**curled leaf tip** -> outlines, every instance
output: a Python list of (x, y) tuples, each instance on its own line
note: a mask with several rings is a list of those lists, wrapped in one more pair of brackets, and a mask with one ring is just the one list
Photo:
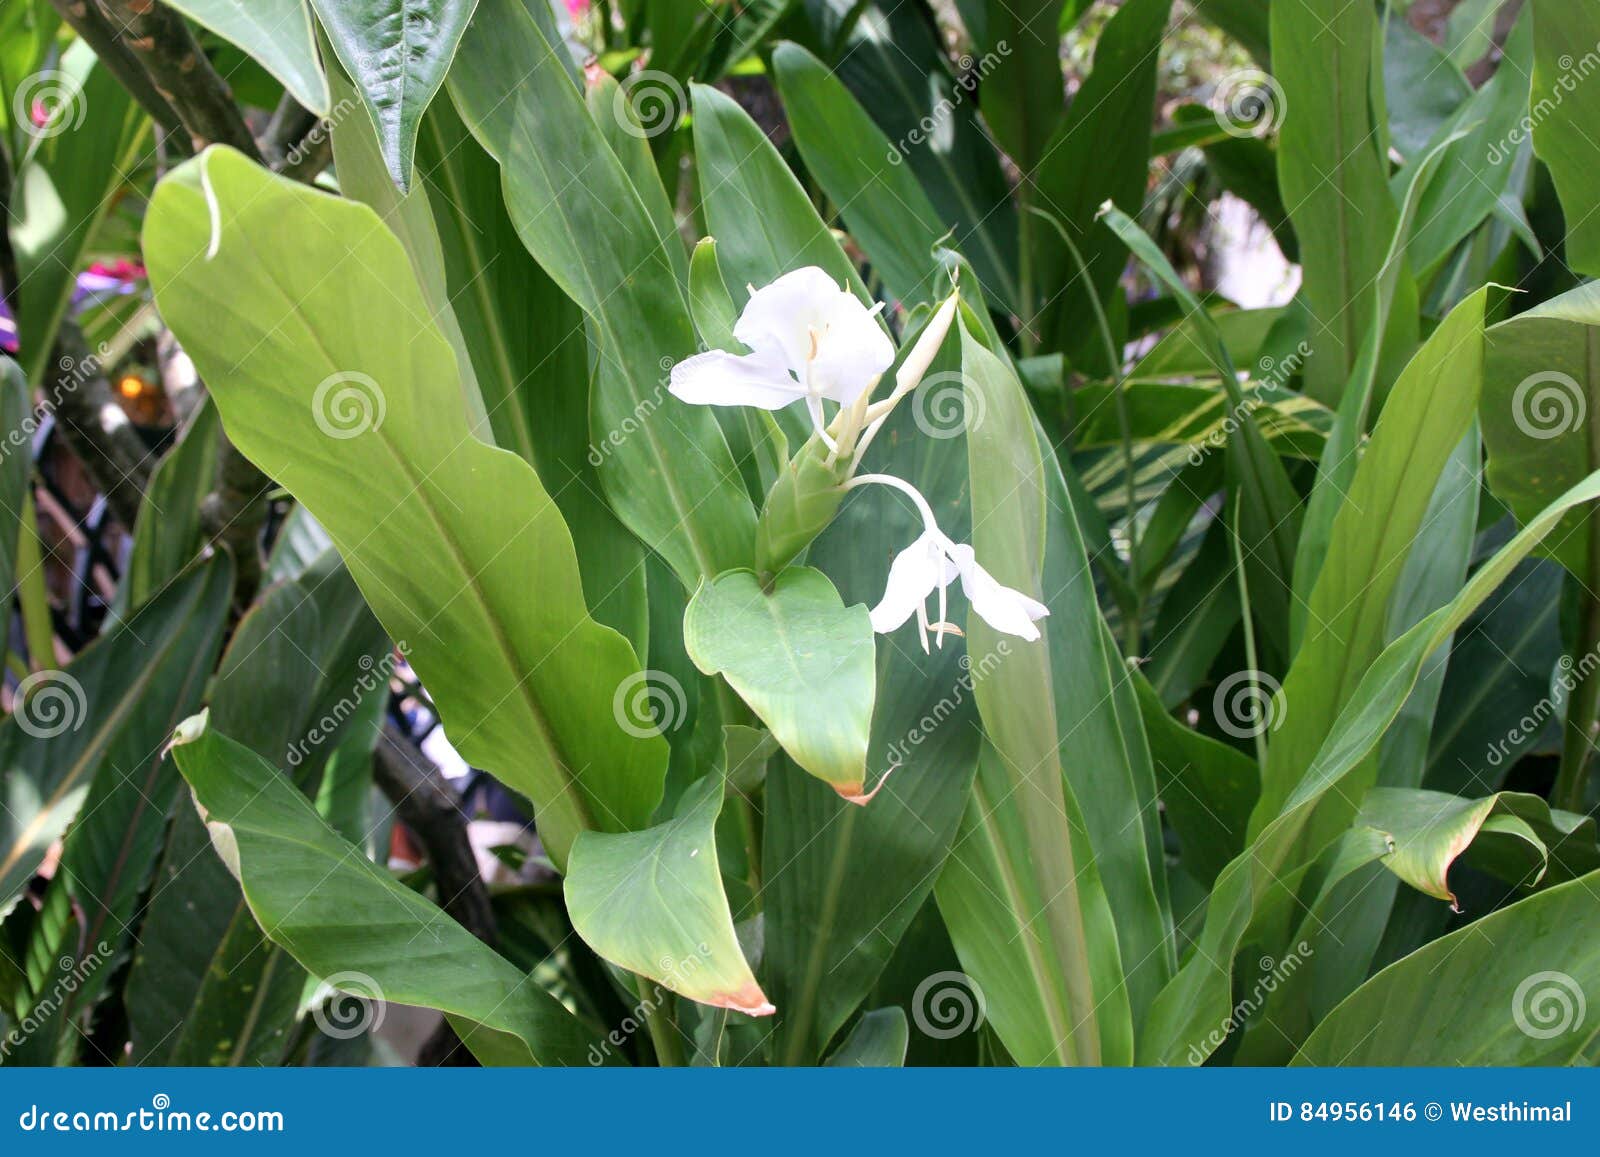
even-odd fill
[(209, 720), (209, 708), (206, 708), (179, 723), (168, 740), (160, 750), (159, 759), (164, 760), (173, 748), (194, 742), (206, 731)]
[(776, 1008), (766, 997), (759, 985), (752, 981), (735, 992), (719, 994), (710, 1001), (713, 1006), (722, 1007), (754, 1016), (767, 1016), (776, 1013)]
[(836, 792), (847, 802), (865, 807), (882, 789), (895, 768), (891, 766), (883, 775), (875, 786), (869, 791), (864, 791), (864, 784), (860, 782), (834, 785)]

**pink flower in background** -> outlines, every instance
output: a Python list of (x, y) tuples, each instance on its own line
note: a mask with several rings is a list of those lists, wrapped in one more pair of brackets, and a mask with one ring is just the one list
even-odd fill
[(569, 14), (573, 19), (577, 19), (583, 16), (589, 9), (591, 0), (565, 0), (567, 10)]

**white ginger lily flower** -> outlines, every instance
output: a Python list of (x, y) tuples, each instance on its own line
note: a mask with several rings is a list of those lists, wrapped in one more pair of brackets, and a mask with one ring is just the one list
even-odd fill
[(801, 399), (805, 402), (815, 428), (827, 441), (821, 402), (826, 399), (848, 407), (871, 388), (894, 361), (894, 346), (875, 318), (881, 305), (869, 309), (852, 292), (836, 283), (821, 269), (812, 265), (789, 273), (753, 292), (734, 329), (734, 336), (753, 351), (746, 356), (715, 350), (686, 359), (673, 367), (669, 390), (677, 399), (694, 404), (755, 407), (775, 411)]
[[(946, 633), (962, 633), (946, 620), (947, 586), (958, 578), (972, 609), (994, 629), (1035, 642), (1042, 636), (1034, 622), (1049, 615), (1048, 607), (1019, 591), (1004, 586), (976, 562), (972, 546), (956, 543), (939, 530), (927, 501), (913, 486), (891, 475), (866, 475), (852, 479), (848, 485), (874, 483), (892, 486), (911, 497), (924, 521), (924, 532), (912, 545), (897, 555), (890, 569), (883, 597), (870, 613), (871, 626), (878, 633), (891, 633), (916, 614), (923, 651), (927, 652), (930, 626), (941, 646)], [(926, 602), (937, 590), (940, 607), (937, 620), (930, 625)]]

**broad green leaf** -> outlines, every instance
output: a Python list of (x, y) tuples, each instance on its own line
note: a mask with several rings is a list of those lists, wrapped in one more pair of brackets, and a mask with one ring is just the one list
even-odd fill
[(719, 242), (721, 263), (738, 305), (745, 287), (765, 285), (783, 273), (808, 265), (817, 265), (864, 297), (868, 296), (852, 264), (816, 212), (803, 188), (765, 135), (737, 103), (723, 93), (701, 84), (692, 86), (695, 155), (700, 172), (701, 197), (708, 230)]
[(159, 591), (191, 561), (202, 546), (203, 536), (200, 519), (200, 503), (215, 487), (218, 421), (215, 406), (206, 398), (182, 432), (176, 445), (164, 456), (153, 473), (140, 508), (133, 544), (119, 596), (122, 615), (130, 608), (137, 608)]
[[(1085, 285), (1076, 265), (1050, 229), (1033, 214), (1023, 213), (1023, 260), (1034, 264), (1035, 301), (1022, 303), (1024, 309), (1042, 309), (1041, 330), (1054, 337), (1071, 360), (1109, 374), (1101, 340), (1086, 322), (1091, 291), (1103, 302), (1114, 301), (1126, 259), (1121, 244), (1096, 216), (1108, 200), (1129, 213), (1137, 212), (1145, 196), (1160, 44), (1171, 12), (1171, 0), (1129, 0), (1112, 15), (1096, 45), (1094, 68), (1083, 82), (1035, 170), (1024, 165), (1025, 174), (1033, 177), (1029, 202), (1049, 214), (1074, 238), (1088, 267), (1090, 285)], [(986, 116), (989, 109), (989, 83), (984, 82), (982, 100)]]
[(1060, 50), (1060, 28), (1064, 0), (986, 0), (981, 30), (972, 30), (982, 51), (995, 53), (999, 61), (981, 88), (979, 105), (998, 142), (1023, 173), (1031, 176), (1063, 118), (1064, 87)]
[(751, 972), (739, 944), (722, 882), (714, 831), (723, 796), (721, 775), (702, 776), (684, 795), (673, 819), (646, 830), (626, 834), (584, 833), (575, 844), (564, 885), (567, 908), (577, 932), (599, 956), (700, 1003), (759, 1016), (775, 1011)]
[(505, 206), (499, 165), (470, 135), (449, 100), (434, 103), (423, 121), (418, 144), (420, 187), (426, 188), (440, 242), (448, 300), (471, 360), (496, 444), (515, 451), (534, 465), (572, 532), (587, 601), (596, 620), (621, 632), (642, 656), (647, 614), (642, 545), (622, 524), (604, 499), (589, 428), (591, 369), (582, 313), (522, 247)]
[[(1600, 420), (1600, 285), (1588, 284), (1536, 306), (1488, 330), (1480, 417), (1488, 456), (1488, 482), (1497, 497), (1524, 523), (1554, 497), (1600, 466), (1590, 432)], [(1589, 512), (1575, 511), (1544, 548), (1582, 581), (1590, 581), (1594, 518)]]
[(798, 765), (825, 782), (846, 799), (865, 803), (868, 741), (875, 696), (873, 632), (864, 605), (845, 606), (829, 579), (819, 570), (793, 566), (780, 573), (767, 591), (752, 570), (731, 571), (701, 586), (690, 603), (683, 624), (685, 648), (703, 673), (724, 676)]
[[(855, 0), (807, 0), (812, 21), (835, 48), (835, 55), (823, 57), (896, 149), (890, 162), (909, 166), (935, 208), (937, 218), (954, 228), (988, 299), (1003, 311), (1014, 311), (1018, 293), (1018, 221), (1011, 190), (992, 141), (970, 96), (952, 74), (936, 27), (917, 6), (900, 3), (859, 5)], [(998, 58), (970, 62), (981, 71), (990, 71)]]
[(1432, 943), (1380, 972), (1344, 1001), (1318, 1027), (1295, 1058), (1294, 1064), (1386, 1065), (1565, 1065), (1583, 1062), (1599, 1030), (1583, 1011), (1600, 997), (1600, 943), (1592, 934), (1600, 874), (1593, 873), (1515, 903)]
[(1477, 799), (1424, 790), (1380, 787), (1367, 794), (1358, 821), (1387, 833), (1393, 842), (1393, 853), (1383, 861), (1406, 884), (1460, 909), (1449, 881), (1450, 869), (1459, 858), (1502, 876), (1510, 883), (1534, 887), (1549, 874), (1555, 883), (1600, 869), (1600, 849), (1596, 848), (1594, 819), (1552, 809), (1542, 797), (1505, 791)]
[[(226, 150), (211, 150), (162, 182), (146, 218), (145, 249), (162, 312), (201, 370), (236, 446), (301, 500), (333, 538), (367, 600), (429, 689), (458, 751), (533, 799), (545, 844), (559, 864), (581, 829), (624, 830), (646, 824), (660, 796), (667, 747), (658, 735), (625, 732), (613, 714), (614, 695), (640, 668), (626, 640), (588, 618), (569, 532), (531, 467), (515, 455), (473, 440), (456, 390), (456, 360), (428, 317), (404, 250), (370, 210), (274, 177)], [(219, 209), (214, 223), (199, 183), (203, 174)], [(204, 259), (216, 228), (217, 256)]]
[[(999, 656), (968, 652), (954, 637), (926, 656), (911, 640), (886, 638), (876, 649), (877, 698), (869, 747), (869, 782), (894, 772), (865, 809), (845, 802), (829, 787), (780, 756), (769, 761), (764, 798), (763, 864), (764, 979), (779, 1010), (770, 1059), (781, 1064), (813, 1063), (871, 993), (902, 936), (928, 900), (968, 802), (980, 736), (972, 686)], [(830, 576), (847, 606), (879, 600), (890, 561), (922, 532), (922, 522), (907, 500), (881, 487), (851, 490), (834, 520), (808, 552), (808, 562)], [(889, 473), (912, 482), (930, 502), (942, 530), (962, 541), (970, 524), (965, 441), (960, 429), (944, 440), (930, 439), (917, 428), (915, 395), (893, 411), (862, 465), (864, 470)], [(948, 342), (930, 369), (930, 376), (958, 370), (956, 343)], [(938, 388), (925, 378), (923, 390)]]
[[(210, 850), (206, 829), (193, 809), (183, 806), (176, 815), (149, 903), (127, 991), (133, 1058), (138, 1064), (253, 1065), (279, 1062), (306, 982), (303, 970), (264, 937), (251, 915), (236, 881)], [(239, 623), (218, 668), (209, 713), (219, 730), (226, 728), (303, 791), (314, 792), (340, 773), (330, 754), (349, 743), (360, 764), (368, 769), (380, 715), (387, 705), (391, 667), (386, 637), (331, 547), (301, 572), (268, 588)], [(349, 779), (370, 788), (370, 773)]]
[(1600, 275), (1600, 220), (1591, 215), (1595, 200), (1596, 143), (1592, 127), (1600, 113), (1600, 96), (1575, 67), (1574, 52), (1590, 52), (1600, 41), (1600, 12), (1590, 5), (1569, 3), (1565, 0), (1533, 0), (1534, 52), (1531, 93), (1534, 146), (1539, 157), (1549, 169), (1566, 215), (1566, 260), (1576, 272), (1591, 276)]
[(909, 1028), (904, 1011), (898, 1008), (884, 1008), (865, 1013), (842, 1044), (830, 1055), (826, 1063), (830, 1067), (900, 1067), (904, 1065), (909, 1039)]
[(172, 0), (171, 6), (243, 50), (276, 77), (305, 108), (323, 117), (330, 115), (330, 93), (317, 54), (313, 24), (304, 0)]
[[(1271, 6), (1272, 61), (1277, 90), (1270, 90), (1273, 112), (1282, 120), (1278, 136), (1279, 183), (1300, 243), (1304, 296), (1313, 316), (1312, 354), (1305, 369), (1307, 393), (1328, 404), (1336, 403), (1355, 365), (1397, 215), (1370, 103), (1378, 19), (1372, 5), (1346, 4), (1329, 13), (1319, 0), (1279, 0)], [(1415, 332), (1415, 314), (1398, 309), (1385, 349), (1401, 349)]]
[(655, 125), (646, 126), (640, 119), (640, 111), (615, 79), (608, 74), (601, 74), (598, 78), (586, 79), (585, 103), (593, 120), (625, 171), (632, 187), (655, 229), (661, 247), (671, 261), (680, 282), (686, 280), (688, 272), (687, 256), (678, 233), (674, 209), (649, 143), (650, 131)]
[(1478, 569), (1455, 597), (1384, 649), (1371, 663), (1282, 810), (1218, 876), (1195, 952), (1159, 996), (1139, 1045), (1142, 1064), (1195, 1063), (1191, 1049), (1203, 1059), (1216, 1044), (1207, 1044), (1213, 1027), (1230, 1019), (1231, 964), (1256, 913), (1281, 894), (1285, 873), (1294, 871), (1294, 853), (1317, 805), (1371, 754), (1415, 685), (1430, 655), (1443, 644), (1571, 509), (1600, 497), (1600, 472), (1596, 472), (1547, 508)]
[[(794, 138), (809, 171), (840, 210), (845, 222), (890, 291), (906, 307), (938, 297), (941, 289), (942, 268), (933, 251), (948, 230), (911, 171), (895, 160), (894, 148), (840, 80), (805, 49), (786, 40), (772, 53), (776, 80)], [(965, 239), (958, 230), (952, 244), (964, 249)]]
[[(1261, 800), (1252, 821), (1253, 835), (1277, 817), (1311, 772), (1314, 758), (1385, 645), (1390, 601), (1428, 509), (1438, 480), (1474, 419), (1483, 362), (1483, 321), (1488, 291), (1479, 291), (1450, 314), (1402, 374), (1383, 411), (1332, 526), (1326, 559), (1310, 592), (1305, 635), (1281, 690), (1281, 724), (1272, 735)], [(1308, 837), (1310, 847), (1318, 847), (1349, 824), (1360, 796), (1374, 781), (1376, 765), (1368, 764), (1329, 804)]]
[(1268, 65), (1270, 58), (1269, 0), (1196, 0), (1195, 8), (1202, 17), (1212, 22), (1238, 42), (1264, 67)]
[[(994, 1007), (995, 1029), (1018, 1063), (1131, 1063), (1135, 1026), (1176, 965), (1154, 824), (1155, 779), (1134, 693), (1098, 611), (1087, 558), (1053, 457), (1043, 457), (1031, 410), (1013, 373), (963, 327), (963, 378), (983, 419), (969, 425), (967, 441), (973, 492), (974, 549), (997, 580), (1044, 600), (1051, 610), (1037, 644), (1005, 638), (974, 616), (967, 621), (972, 653), (1004, 655), (975, 687), (989, 745), (980, 764), (978, 788), (968, 819), (991, 855), (969, 862), (964, 839), (940, 882), (940, 903), (957, 950), (981, 986), (998, 968), (1010, 981), (1027, 961), (1027, 1002)], [(965, 883), (962, 872), (991, 886), (1017, 871), (1007, 904), (976, 904), (969, 884), (958, 903), (946, 882)], [(1060, 963), (1060, 970), (1038, 967), (1039, 952)], [(1112, 911), (1117, 913), (1116, 934), (1107, 937)]]
[(378, 131), (381, 150), (391, 177), (401, 191), (410, 189), (415, 147), (421, 119), (449, 70), (459, 42), (476, 6), (476, 0), (310, 0), (336, 56), (358, 85), (362, 99)]
[[(507, 207), (523, 244), (555, 282), (590, 318), (598, 366), (590, 398), (591, 462), (595, 464), (610, 503), (629, 530), (666, 557), (686, 587), (750, 561), (756, 516), (715, 418), (706, 408), (679, 404), (664, 389), (671, 364), (693, 353), (697, 344), (678, 268), (687, 264), (668, 253), (625, 168), (591, 117), (568, 71), (564, 47), (552, 44), (517, 0), (485, 0), (462, 46), (462, 66), (454, 70), (452, 93), (470, 130), (502, 165)], [(502, 56), (507, 42), (523, 50), (517, 59)]]
[[(6, 797), (0, 823), (0, 917), (9, 912), (51, 845), (62, 837), (89, 797), (115, 808), (96, 822), (97, 836), (106, 836), (108, 823), (131, 841), (128, 851), (152, 851), (150, 823), (159, 831), (172, 785), (164, 780), (157, 753), (168, 730), (197, 704), (221, 641), (232, 574), (224, 557), (202, 564), (77, 655), (65, 669), (38, 672), (23, 682), (12, 714), (0, 727), (0, 760)], [(104, 862), (96, 858), (83, 864), (85, 883), (103, 882)], [(137, 880), (121, 880), (118, 904), (144, 882), (142, 872)], [(113, 923), (102, 932), (119, 940), (124, 928)], [(152, 792), (152, 803), (140, 803), (137, 790)], [(96, 892), (82, 897), (99, 912)], [(149, 823), (138, 822), (145, 811), (155, 810)]]
[(1403, 18), (1392, 17), (1384, 22), (1385, 43), (1383, 56), (1385, 101), (1389, 116), (1389, 131), (1394, 148), (1407, 160), (1426, 151), (1428, 145), (1474, 91), (1472, 85), (1437, 45)]
[(239, 881), (252, 914), (269, 940), (287, 950), (302, 966), (334, 988), (445, 1012), (468, 1047), (487, 1063), (582, 1065), (597, 1043), (575, 1017), (521, 971), (496, 954), (437, 907), (403, 885), (343, 840), (283, 775), (256, 754), (209, 728), (204, 715), (185, 721), (172, 752), (192, 791), (217, 853)]
[(130, 174), (147, 142), (150, 122), (110, 72), (98, 64), (87, 43), (77, 39), (63, 54), (58, 69), (63, 96), (51, 136), (38, 138), (30, 153), (16, 159), (9, 228), (18, 268), (17, 321), (25, 377), (35, 389), (48, 390), (55, 365), (54, 341), (67, 311), (90, 241), (112, 206), (116, 190)]

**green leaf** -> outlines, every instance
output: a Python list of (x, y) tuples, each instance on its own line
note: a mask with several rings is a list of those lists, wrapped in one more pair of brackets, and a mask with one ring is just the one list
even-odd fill
[[(229, 870), (209, 850), (209, 836), (195, 811), (185, 806), (175, 815), (126, 991), (134, 1059), (138, 1064), (274, 1064), (280, 1061), (305, 983), (305, 972), (261, 934)], [(387, 639), (333, 550), (329, 547), (308, 567), (268, 588), (240, 621), (219, 666), (211, 698), (210, 717), (307, 793), (339, 773), (331, 754), (347, 743), (366, 776), (349, 776), (363, 795), (370, 786), (371, 749), (387, 699), (390, 673)]]
[(303, 107), (325, 118), (330, 113), (329, 89), (318, 59), (312, 20), (303, 0), (172, 0), (171, 6), (243, 50), (276, 77)]
[(1408, 160), (1421, 153), (1474, 91), (1466, 77), (1430, 39), (1401, 17), (1384, 21), (1385, 44), (1383, 57), (1385, 102), (1389, 113), (1389, 129), (1393, 146)]
[[(570, 535), (531, 467), (515, 455), (472, 439), (456, 389), (456, 358), (432, 325), (403, 248), (370, 211), (267, 174), (233, 152), (210, 150), (163, 181), (146, 216), (145, 251), (162, 312), (202, 371), (235, 446), (298, 497), (331, 535), (370, 605), (432, 693), (453, 744), (466, 758), (532, 798), (545, 844), (559, 864), (581, 829), (625, 830), (647, 824), (661, 793), (667, 745), (657, 736), (625, 732), (613, 715), (613, 696), (640, 667), (626, 640), (588, 618)], [(203, 173), (218, 207), (216, 256), (206, 261), (214, 227), (200, 184)]]
[[(1018, 220), (1010, 186), (993, 143), (963, 82), (953, 76), (935, 25), (917, 5), (867, 3), (864, 7), (853, 0), (812, 0), (808, 5), (813, 22), (836, 48), (825, 59), (897, 151), (891, 162), (907, 164), (936, 210), (936, 218), (953, 228), (988, 298), (1004, 311), (1014, 310), (1018, 294)], [(1000, 58), (993, 56), (971, 63), (986, 73)]]
[(1025, 174), (1032, 174), (1063, 117), (1064, 89), (1060, 51), (1060, 27), (1064, 0), (989, 0), (984, 6), (984, 19), (978, 45), (986, 52), (995, 52), (1000, 60), (980, 89), (980, 107), (999, 144)]
[(216, 851), (239, 880), (251, 911), (264, 933), (310, 972), (338, 990), (444, 1011), (466, 1044), (486, 1063), (582, 1065), (599, 1044), (555, 999), (430, 902), (396, 881), (343, 840), (284, 776), (256, 754), (210, 729), (203, 714), (184, 723), (172, 753), (192, 790)]
[[(1115, 237), (1096, 217), (1107, 200), (1130, 213), (1137, 212), (1145, 197), (1160, 47), (1171, 10), (1171, 0), (1130, 0), (1115, 11), (1096, 44), (1094, 65), (1033, 171), (1032, 162), (1021, 166), (1032, 177), (1031, 200), (1073, 236), (1091, 273), (1086, 285), (1068, 251), (1034, 214), (1024, 213), (1021, 222), (1025, 261), (1034, 261), (1037, 303), (1024, 302), (1024, 309), (1046, 307), (1040, 328), (1054, 337), (1071, 361), (1093, 367), (1093, 372), (1109, 374), (1101, 339), (1084, 320), (1091, 308), (1087, 294), (1094, 293), (1104, 302), (1113, 302), (1126, 258)], [(1032, 44), (1032, 52), (1048, 47), (1051, 63), (1059, 71), (1054, 36), (1044, 45)], [(986, 117), (990, 107), (990, 81), (983, 82), (981, 101)], [(1061, 99), (1059, 76), (1054, 98), (1058, 107)], [(1027, 58), (1027, 46), (1017, 54)]]
[(119, 597), (122, 615), (129, 608), (137, 608), (165, 586), (192, 560), (203, 544), (199, 505), (215, 486), (218, 421), (215, 406), (205, 398), (179, 437), (177, 445), (162, 458), (152, 475), (140, 508), (133, 543)]
[[(963, 839), (939, 886), (941, 906), (959, 955), (986, 991), (990, 976), (1028, 975), (1027, 1004), (991, 997), (993, 1024), (1018, 1063), (1131, 1063), (1135, 1025), (1176, 966), (1154, 813), (1155, 781), (1134, 692), (1102, 619), (1078, 526), (1053, 456), (1043, 456), (1031, 409), (1013, 373), (962, 326), (963, 378), (974, 399), (968, 411), (984, 415), (967, 429), (975, 551), (998, 581), (1045, 601), (1052, 611), (1036, 644), (1004, 638), (976, 617), (968, 621), (971, 654), (1004, 656), (977, 682), (976, 695), (988, 742), (967, 824), (982, 830), (989, 857), (969, 864)], [(962, 865), (974, 881), (1001, 881), (1006, 905), (976, 903), (969, 885), (959, 906), (950, 896)], [(1039, 967), (1039, 952), (1060, 961), (1060, 970)], [(1117, 913), (1116, 934), (1105, 935), (1113, 910)], [(1021, 876), (1007, 888), (1002, 883), (1013, 871)]]
[(1286, 875), (1295, 868), (1294, 853), (1317, 805), (1368, 757), (1400, 710), (1432, 653), (1496, 590), (1514, 568), (1570, 509), (1600, 497), (1599, 471), (1553, 503), (1472, 575), (1463, 589), (1447, 604), (1406, 632), (1373, 660), (1282, 810), (1220, 874), (1208, 905), (1205, 925), (1191, 957), (1159, 997), (1139, 1046), (1141, 1063), (1195, 1063), (1191, 1049), (1203, 1059), (1216, 1043), (1206, 1044), (1215, 1025), (1230, 1020), (1231, 965), (1255, 914), (1281, 893)]
[(825, 1062), (828, 1067), (900, 1067), (904, 1065), (909, 1041), (909, 1028), (904, 1011), (895, 1007), (874, 1010), (863, 1015), (849, 1035)]
[[(1488, 458), (1487, 481), (1497, 497), (1524, 523), (1550, 500), (1600, 466), (1600, 458), (1590, 440), (1600, 414), (1600, 285), (1588, 284), (1536, 306), (1488, 330), (1480, 417)], [(1593, 521), (1589, 512), (1575, 511), (1547, 544), (1549, 554), (1586, 582), (1591, 573)]]
[(144, 149), (150, 122), (111, 73), (98, 64), (88, 44), (78, 39), (63, 54), (58, 68), (63, 95), (53, 136), (39, 138), (31, 154), (17, 159), (9, 226), (18, 268), (16, 294), (18, 335), (26, 378), (35, 388), (44, 389), (55, 364), (55, 335), (67, 311), (90, 241), (113, 205), (116, 190), (128, 176)]
[(1600, 96), (1574, 68), (1573, 52), (1590, 51), (1600, 40), (1600, 14), (1590, 5), (1568, 3), (1563, 0), (1533, 0), (1534, 48), (1532, 91), (1535, 150), (1548, 167), (1566, 215), (1565, 259), (1576, 272), (1590, 276), (1600, 275), (1600, 221), (1593, 217), (1596, 146), (1591, 128), (1600, 116)]
[(1564, 881), (1600, 868), (1600, 852), (1597, 848), (1594, 819), (1552, 809), (1541, 797), (1515, 792), (1500, 792), (1477, 800), (1426, 790), (1380, 787), (1367, 794), (1358, 821), (1386, 832), (1393, 842), (1393, 852), (1383, 863), (1405, 883), (1460, 910), (1448, 878), (1451, 868), (1460, 857), (1515, 884), (1534, 887), (1554, 868), (1554, 881)]
[(710, 234), (718, 240), (721, 264), (738, 302), (745, 286), (763, 286), (795, 268), (816, 265), (864, 298), (869, 296), (849, 259), (817, 214), (804, 190), (765, 135), (737, 103), (723, 93), (703, 85), (692, 86), (694, 140), (705, 217)]
[[(7, 798), (0, 823), (0, 918), (10, 911), (51, 845), (67, 830), (89, 796), (113, 808), (94, 823), (93, 838), (126, 836), (129, 851), (153, 851), (172, 791), (156, 755), (168, 730), (197, 704), (220, 645), (232, 575), (225, 557), (202, 564), (78, 654), (64, 670), (39, 672), (23, 683), (13, 714), (0, 725), (0, 765)], [(85, 883), (104, 882), (105, 861), (95, 856), (81, 865)], [(121, 892), (105, 899), (119, 904), (144, 882), (140, 878), (120, 881)], [(98, 892), (90, 892), (82, 900), (99, 912)], [(113, 923), (103, 933), (120, 939), (122, 925)], [(151, 803), (140, 802), (139, 789), (152, 794)], [(96, 845), (84, 848), (85, 855), (100, 850)]]
[(1380, 972), (1333, 1010), (1296, 1055), (1294, 1064), (1377, 1066), (1402, 1065), (1565, 1065), (1583, 1062), (1598, 1030), (1583, 1010), (1600, 997), (1600, 943), (1591, 933), (1598, 874), (1591, 874), (1518, 902), (1435, 941)]
[(32, 535), (31, 520), (24, 520), (24, 505), (30, 501), (31, 457), (26, 448), (23, 431), (27, 430), (31, 406), (31, 396), (18, 364), (6, 358), (0, 365), (0, 422), (10, 436), (5, 443), (0, 443), (0, 592), (4, 592), (3, 605), (9, 608), (25, 578), (21, 564), (22, 534)]
[[(1300, 244), (1304, 296), (1314, 324), (1313, 352), (1305, 369), (1307, 393), (1328, 404), (1336, 402), (1355, 364), (1397, 215), (1371, 105), (1378, 18), (1372, 5), (1348, 4), (1330, 14), (1319, 0), (1279, 0), (1270, 7), (1273, 71), (1282, 95), (1273, 94), (1273, 110), (1282, 120), (1278, 138), (1279, 184)], [(1414, 312), (1399, 309), (1385, 348), (1401, 352), (1415, 331)]]
[(827, 576), (815, 569), (791, 567), (778, 574), (768, 592), (751, 570), (731, 571), (699, 587), (684, 617), (684, 643), (697, 666), (708, 675), (722, 674), (799, 766), (830, 785), (845, 799), (865, 803), (868, 738), (874, 703), (874, 637), (865, 606), (845, 606)]
[(714, 832), (723, 797), (721, 775), (706, 774), (686, 791), (673, 819), (644, 831), (624, 834), (584, 833), (575, 844), (564, 885), (565, 901), (575, 929), (592, 949), (607, 960), (697, 1002), (759, 1016), (775, 1011), (752, 974), (739, 945), (722, 882)]
[[(907, 308), (940, 295), (944, 269), (933, 253), (947, 229), (911, 171), (896, 161), (898, 153), (841, 81), (804, 48), (785, 40), (772, 53), (776, 80), (796, 143), (809, 170), (831, 200), (840, 206), (846, 223), (892, 295)], [(963, 247), (963, 237), (956, 235), (955, 247)]]
[(422, 116), (444, 79), (476, 5), (476, 0), (309, 0), (341, 64), (358, 85), (364, 103), (378, 131), (381, 150), (391, 177), (401, 192), (410, 188), (416, 139)]
[[(1254, 834), (1279, 815), (1309, 773), (1314, 758), (1386, 643), (1390, 603), (1443, 471), (1473, 422), (1483, 363), (1483, 323), (1488, 291), (1479, 291), (1456, 308), (1407, 367), (1389, 398), (1332, 525), (1327, 555), (1308, 600), (1306, 633), (1281, 690), (1280, 726), (1272, 734), (1261, 799), (1253, 819)], [(1374, 781), (1376, 766), (1369, 764), (1329, 805), (1307, 837), (1310, 847), (1318, 847), (1349, 824), (1357, 801)]]
[[(686, 587), (750, 562), (756, 515), (714, 415), (705, 407), (680, 405), (666, 394), (666, 376), (672, 364), (696, 351), (695, 335), (679, 274), (686, 262), (669, 254), (627, 171), (591, 117), (568, 71), (563, 45), (552, 45), (518, 0), (485, 0), (462, 46), (462, 66), (454, 70), (452, 93), (470, 130), (502, 164), (507, 206), (522, 242), (547, 273), (590, 317), (598, 367), (591, 396), (589, 452), (614, 511), (639, 538), (666, 557)], [(519, 47), (518, 59), (502, 56), (507, 43)]]

